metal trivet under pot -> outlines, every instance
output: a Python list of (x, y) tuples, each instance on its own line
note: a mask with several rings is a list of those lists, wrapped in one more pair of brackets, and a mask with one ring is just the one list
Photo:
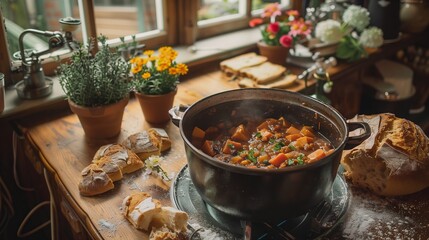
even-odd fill
[(189, 228), (191, 228), (191, 233), (192, 239), (203, 239), (207, 238), (216, 239), (242, 239), (247, 240), (290, 239), (313, 239), (321, 237), (328, 234), (341, 220), (347, 211), (349, 200), (349, 193), (346, 184), (341, 176), (337, 175), (330, 194), (327, 199), (306, 213), (298, 217), (286, 219), (274, 224), (270, 223), (250, 222), (244, 221), (219, 211), (204, 202), (201, 198), (194, 186), (189, 175), (188, 167), (186, 164), (179, 172), (174, 181), (171, 191), (171, 198), (175, 207), (189, 214)]

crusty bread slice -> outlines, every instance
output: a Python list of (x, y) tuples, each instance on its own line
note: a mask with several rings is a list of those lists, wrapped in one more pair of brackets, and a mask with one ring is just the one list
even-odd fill
[(349, 121), (360, 121), (367, 122), (371, 128), (371, 136), (358, 146), (349, 151), (344, 151), (341, 163), (345, 168), (344, 177), (355, 185), (370, 190), (379, 195), (390, 196), (404, 195), (417, 192), (425, 188), (429, 187), (429, 140), (420, 127), (412, 122), (402, 118), (398, 118), (391, 114), (379, 114), (370, 116), (360, 115)]
[(153, 155), (160, 155), (162, 146), (162, 141), (160, 137), (160, 136), (153, 134), (149, 134), (149, 132), (147, 131), (142, 131), (131, 135), (125, 139), (122, 143), (124, 146), (130, 149), (135, 153), (137, 154), (139, 158), (143, 161), (149, 157)]
[(138, 192), (126, 197), (123, 201), (122, 206), (122, 212), (125, 217), (138, 229), (142, 229), (146, 231), (150, 230), (152, 220), (155, 215), (161, 211), (161, 204), (158, 199), (153, 199), (150, 194), (143, 192)]
[(121, 170), (122, 174), (129, 173), (136, 171), (144, 167), (144, 164), (136, 154), (125, 146), (118, 144), (109, 144), (101, 147), (99, 149), (94, 156), (93, 163), (99, 164), (99, 167), (101, 163), (105, 169), (105, 172), (109, 167), (110, 169), (106, 172), (112, 172), (110, 170), (114, 170), (115, 165), (119, 166), (120, 170)]
[(149, 193), (143, 192), (136, 192), (123, 199), (122, 206), (122, 213), (136, 228), (148, 231), (152, 230), (157, 231), (164, 228), (168, 228), (161, 231), (156, 236), (161, 236), (168, 232), (175, 233), (186, 232), (187, 230), (188, 214), (172, 207), (162, 206), (159, 200), (153, 198)]
[(99, 166), (95, 164), (91, 164), (86, 167), (81, 171), (82, 178), (78, 186), (80, 194), (84, 196), (92, 196), (100, 194), (108, 191), (114, 188), (113, 182), (110, 178)]
[(178, 232), (185, 231), (187, 230), (188, 214), (185, 212), (179, 210), (172, 207), (167, 206), (163, 206), (160, 212), (155, 215), (153, 219), (152, 226), (159, 228), (163, 226), (165, 226), (170, 229)]
[(286, 70), (287, 69), (283, 66), (279, 65), (268, 62), (265, 62), (261, 64), (253, 67), (248, 67), (240, 70), (240, 75), (246, 77), (247, 77), (253, 80), (258, 84), (266, 84), (278, 78), (284, 74)]
[(121, 180), (123, 176), (121, 168), (117, 163), (116, 161), (112, 161), (112, 159), (108, 157), (103, 157), (98, 160), (97, 160), (95, 164), (96, 164), (107, 173), (110, 178), (111, 178), (113, 182)]
[(258, 87), (263, 88), (287, 88), (291, 86), (295, 83), (296, 83), (297, 77), (297, 76), (292, 74), (288, 74), (288, 75), (283, 76), (267, 84), (264, 84), (258, 85)]
[(241, 69), (248, 67), (255, 66), (267, 61), (267, 58), (263, 56), (258, 55), (254, 52), (250, 52), (250, 53), (243, 54), (220, 62), (220, 66), (221, 70), (222, 71), (228, 74), (237, 75)]
[(163, 152), (171, 148), (172, 143), (167, 133), (164, 129), (160, 128), (151, 128), (147, 130), (150, 135), (152, 135), (152, 138), (156, 138), (161, 140), (161, 147), (160, 151)]

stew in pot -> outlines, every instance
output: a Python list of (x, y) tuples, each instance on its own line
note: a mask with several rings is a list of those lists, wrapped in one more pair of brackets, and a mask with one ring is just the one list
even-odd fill
[(283, 116), (277, 119), (273, 118), (264, 119), (261, 121), (247, 121), (236, 126), (229, 126), (224, 122), (211, 126), (204, 130), (198, 127), (194, 127), (192, 134), (192, 140), (194, 145), (198, 147), (205, 153), (221, 161), (237, 165), (246, 166), (250, 168), (264, 168), (273, 169), (299, 165), (315, 162), (332, 153), (334, 149), (328, 140), (327, 140), (310, 126), (303, 126), (287, 121)]

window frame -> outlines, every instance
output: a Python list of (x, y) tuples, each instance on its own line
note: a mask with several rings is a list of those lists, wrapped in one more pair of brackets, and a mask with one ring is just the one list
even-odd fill
[[(252, 4), (252, 0), (245, 0), (246, 7), (245, 16), (239, 18), (204, 26), (198, 26), (197, 13), (199, 5), (199, 0), (178, 0), (174, 1), (160, 0), (163, 4), (164, 24), (163, 30), (153, 35), (136, 35), (136, 40), (140, 43), (144, 43), (148, 49), (154, 49), (162, 45), (183, 45), (187, 46), (192, 45), (198, 40), (215, 36), (221, 34), (248, 28), (248, 22), (253, 17), (251, 8)], [(0, 26), (3, 29), (0, 33), (0, 61), (5, 64), (0, 64), (0, 71), (5, 74), (7, 82), (11, 83), (18, 82), (20, 79), (12, 79), (19, 77), (20, 74), (13, 74), (18, 61), (13, 61), (11, 55), (8, 50), (4, 18), (0, 8), (0, 18), (4, 21), (1, 21)], [(97, 31), (95, 21), (95, 9), (93, 0), (78, 0), (79, 6), (84, 16), (80, 16), (81, 20), (85, 25), (86, 37), (93, 38), (97, 38)], [(47, 61), (42, 64), (46, 75), (54, 75), (55, 70), (60, 63), (56, 61)], [(291, 8), (297, 9), (301, 9), (302, 5), (301, 1), (290, 1)], [(111, 45), (115, 46), (120, 44), (119, 39), (112, 39)], [(131, 37), (126, 37), (125, 41), (131, 41)], [(98, 51), (95, 47), (94, 51)]]

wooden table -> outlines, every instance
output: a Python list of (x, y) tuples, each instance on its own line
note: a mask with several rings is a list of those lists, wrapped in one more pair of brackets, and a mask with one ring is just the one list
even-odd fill
[[(88, 237), (96, 239), (147, 239), (147, 233), (135, 229), (121, 214), (121, 203), (126, 196), (135, 191), (147, 191), (167, 205), (171, 205), (169, 190), (169, 185), (162, 182), (155, 177), (145, 175), (140, 171), (127, 175), (120, 181), (115, 183), (115, 189), (96, 197), (84, 197), (79, 194), (78, 187), (81, 170), (90, 163), (95, 152), (101, 145), (111, 143), (120, 142), (129, 135), (152, 126), (144, 120), (139, 104), (135, 99), (131, 99), (126, 108), (120, 135), (115, 138), (95, 141), (86, 139), (77, 117), (69, 112), (55, 116), (42, 116), (19, 123), (23, 130), (27, 141), (34, 150), (45, 169), (45, 174), (51, 194), (52, 223), (54, 238), (63, 239), (63, 225), (68, 222), (72, 228), (74, 237), (78, 239), (84, 239)], [(327, 238), (334, 239), (412, 239), (429, 239), (429, 190), (401, 198), (381, 198), (369, 193), (350, 187), (350, 201), (349, 208), (344, 219)], [(237, 88), (236, 83), (227, 80), (217, 70), (205, 75), (190, 79), (180, 84), (178, 94), (175, 99), (175, 105), (182, 104), (190, 104), (205, 96), (228, 89)], [(164, 127), (172, 140), (172, 149), (164, 155), (165, 159), (162, 165), (168, 173), (177, 173), (186, 163), (183, 143), (178, 128), (171, 123), (167, 123)], [(295, 86), (293, 90), (300, 90), (303, 86)]]

